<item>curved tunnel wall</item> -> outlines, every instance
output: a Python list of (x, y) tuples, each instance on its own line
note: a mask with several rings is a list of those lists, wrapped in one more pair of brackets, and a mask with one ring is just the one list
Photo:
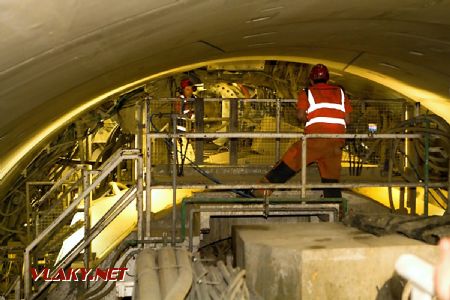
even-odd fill
[(450, 1), (364, 1), (348, 0), (326, 5), (321, 1), (239, 1), (235, 0), (209, 1), (162, 1), (109, 1), (87, 2), (83, 1), (59, 2), (44, 0), (37, 5), (31, 1), (4, 1), (0, 17), (5, 26), (0, 26), (0, 33), (4, 40), (0, 53), (0, 179), (3, 186), (11, 170), (20, 168), (19, 160), (74, 117), (98, 103), (107, 96), (140, 84), (152, 78), (197, 67), (212, 61), (246, 59), (274, 59), (310, 63), (324, 62), (338, 74), (354, 74), (381, 84), (423, 104), (449, 121), (450, 43)]

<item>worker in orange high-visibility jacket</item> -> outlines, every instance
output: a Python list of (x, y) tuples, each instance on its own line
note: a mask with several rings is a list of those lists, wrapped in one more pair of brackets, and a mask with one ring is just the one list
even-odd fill
[[(185, 78), (180, 81), (179, 96), (179, 101), (176, 101), (174, 107), (174, 112), (178, 114), (177, 121), (177, 131), (184, 132), (193, 130), (192, 126), (193, 119), (195, 118), (194, 109), (194, 102), (192, 101), (196, 99), (196, 96), (194, 94), (196, 87), (193, 83), (189, 78)], [(188, 154), (193, 152), (192, 146), (189, 139), (183, 137), (178, 139), (178, 153), (177, 160), (178, 172), (177, 176), (184, 176), (184, 169), (185, 159), (190, 156)]]
[(179, 97), (180, 101), (175, 102), (175, 113), (180, 114), (182, 114), (189, 118), (191, 118), (194, 112), (194, 107), (193, 103), (188, 101), (195, 99), (196, 97), (194, 94), (195, 90), (196, 92), (196, 87), (192, 82), (190, 79), (186, 78), (180, 81), (180, 91), (179, 89), (180, 94)]
[[(346, 127), (350, 121), (349, 115), (352, 110), (349, 100), (346, 96), (342, 88), (328, 84), (329, 74), (327, 67), (321, 63), (313, 67), (310, 73), (310, 87), (300, 92), (298, 96), (297, 107), (297, 116), (301, 123), (305, 123), (304, 133), (308, 134), (319, 133), (334, 134), (346, 133)], [(317, 162), (322, 181), (324, 183), (337, 183), (340, 177), (342, 150), (344, 143), (344, 139), (328, 139), (312, 138), (307, 140), (307, 156), (306, 160), (307, 164)], [(281, 159), (264, 177), (260, 182), (273, 183), (284, 183), (301, 170), (302, 142), (298, 141), (291, 146), (286, 152)], [(330, 188), (324, 190), (324, 197), (329, 198), (342, 198), (340, 189)], [(252, 190), (254, 196), (259, 197), (268, 196), (272, 192), (268, 190)]]

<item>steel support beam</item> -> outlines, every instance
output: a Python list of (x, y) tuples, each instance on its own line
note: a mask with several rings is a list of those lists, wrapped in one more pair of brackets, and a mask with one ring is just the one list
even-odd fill
[[(237, 132), (238, 130), (238, 106), (239, 102), (235, 99), (230, 99), (230, 110), (229, 131), (232, 132)], [(229, 140), (229, 161), (230, 165), (236, 165), (238, 161), (238, 145), (239, 141), (235, 138), (231, 137)]]

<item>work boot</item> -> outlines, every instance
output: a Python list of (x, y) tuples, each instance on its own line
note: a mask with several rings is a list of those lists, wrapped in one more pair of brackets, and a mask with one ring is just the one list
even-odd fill
[[(253, 189), (249, 192), (256, 198), (264, 198), (270, 196), (273, 192), (272, 190), (260, 189)], [(266, 179), (268, 178), (264, 177), (258, 182), (261, 183), (271, 183)]]
[[(286, 163), (281, 160), (260, 180), (260, 183), (284, 183), (294, 176), (295, 176), (296, 172), (289, 167)], [(252, 194), (259, 198), (269, 197), (273, 192), (273, 190), (259, 189), (252, 190)]]
[[(324, 198), (342, 198), (341, 188), (326, 188), (324, 189), (323, 190), (323, 194)], [(332, 179), (322, 178), (321, 181), (323, 183), (337, 183), (340, 181), (337, 179)]]

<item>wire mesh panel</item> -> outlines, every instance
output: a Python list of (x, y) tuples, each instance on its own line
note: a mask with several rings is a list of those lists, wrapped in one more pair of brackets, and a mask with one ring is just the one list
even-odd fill
[[(388, 132), (400, 124), (406, 117), (408, 107), (408, 103), (402, 99), (391, 100), (351, 100), (353, 110), (351, 114), (351, 121), (347, 128), (347, 133), (379, 133)], [(392, 141), (387, 140), (382, 142), (373, 140), (351, 139), (347, 139), (343, 154), (343, 161), (344, 165), (349, 167), (349, 175), (361, 175), (363, 164), (370, 164), (380, 167), (381, 176), (389, 170), (388, 162), (390, 157), (398, 155), (390, 152)], [(405, 150), (405, 140), (397, 141), (400, 145), (399, 149)], [(378, 151), (373, 151), (376, 146)], [(402, 159), (400, 156), (396, 159)]]
[(352, 133), (366, 133), (370, 130), (375, 132), (384, 132), (400, 123), (401, 121), (405, 120), (407, 105), (406, 101), (402, 99), (394, 99), (390, 100), (352, 100), (351, 103), (353, 111), (351, 115), (353, 119), (347, 128), (347, 132)]
[[(296, 117), (295, 100), (279, 100), (269, 99), (271, 100), (246, 103), (245, 100), (241, 102), (240, 107), (241, 113), (244, 117), (240, 120), (240, 125), (241, 131), (247, 132), (302, 132), (300, 125)], [(241, 154), (241, 162), (247, 164), (270, 165), (279, 160), (279, 155), (287, 150), (287, 148), (296, 140), (290, 139), (271, 139), (255, 138), (247, 142), (242, 146), (247, 146)]]
[[(255, 99), (204, 99), (203, 132), (230, 132), (230, 115), (236, 114), (238, 122), (236, 129), (231, 131), (246, 132), (301, 132), (297, 118), (296, 120), (295, 100), (283, 100), (269, 99), (265, 100)], [(238, 164), (273, 164), (277, 159), (275, 154), (284, 152), (294, 140), (281, 139), (278, 144), (275, 139), (255, 139), (245, 138), (238, 141)], [(150, 123), (152, 132), (173, 132), (172, 119), (177, 112), (174, 104), (181, 100), (178, 99), (163, 99), (151, 101), (150, 107)], [(229, 163), (229, 139), (225, 138), (204, 139), (204, 163), (209, 164), (221, 165)], [(170, 160), (172, 150), (167, 140), (155, 139), (152, 145), (152, 160), (154, 164), (167, 164)], [(189, 119), (182, 115), (186, 121), (184, 128), (178, 126), (177, 130), (181, 131), (196, 132), (196, 117), (195, 112)], [(189, 164), (194, 159), (195, 145), (192, 141), (187, 140), (182, 143), (185, 148), (188, 144), (187, 152), (191, 152), (189, 158), (184, 163)], [(230, 104), (234, 101), (238, 101), (237, 111), (232, 111)], [(187, 100), (194, 103), (199, 100)], [(180, 147), (180, 142), (176, 145)]]
[[(167, 132), (173, 132), (173, 126), (171, 118), (184, 118), (183, 126), (176, 127), (178, 131), (196, 132), (196, 118), (201, 118), (202, 132), (274, 132), (289, 133), (293, 132), (302, 133), (303, 129), (297, 119), (296, 99), (231, 99), (210, 98), (201, 100), (203, 107), (202, 116), (195, 115), (195, 110), (191, 116), (173, 116), (177, 111), (177, 106), (181, 99), (169, 99), (153, 100), (150, 107), (152, 131)], [(405, 119), (407, 103), (401, 100), (352, 100), (353, 111), (351, 115), (352, 121), (347, 128), (347, 133), (374, 133), (387, 132)], [(296, 139), (290, 139), (240, 138), (236, 152), (238, 165), (273, 165)], [(343, 160), (344, 165), (349, 167), (351, 175), (360, 175), (363, 162), (376, 166), (380, 166), (382, 170), (386, 170), (389, 157), (397, 155), (389, 153), (390, 145), (386, 142), (381, 143), (377, 152), (368, 153), (375, 145), (373, 140), (364, 140), (348, 139), (344, 149)], [(228, 165), (233, 154), (230, 150), (230, 140), (226, 138), (216, 138), (214, 139), (203, 139), (202, 164), (221, 165)], [(172, 156), (172, 148), (167, 140), (155, 139), (153, 143), (152, 160), (154, 164), (168, 164)], [(186, 158), (183, 163), (187, 165), (195, 160), (196, 145), (194, 140), (183, 140), (177, 142), (181, 162), (183, 154)], [(230, 130), (232, 126), (230, 120), (233, 116), (237, 116), (237, 128)], [(195, 107), (195, 102), (200, 99), (192, 99), (187, 101), (190, 106)], [(233, 100), (238, 102), (237, 111), (233, 111)], [(405, 151), (405, 142), (401, 141), (401, 145), (398, 149)]]

